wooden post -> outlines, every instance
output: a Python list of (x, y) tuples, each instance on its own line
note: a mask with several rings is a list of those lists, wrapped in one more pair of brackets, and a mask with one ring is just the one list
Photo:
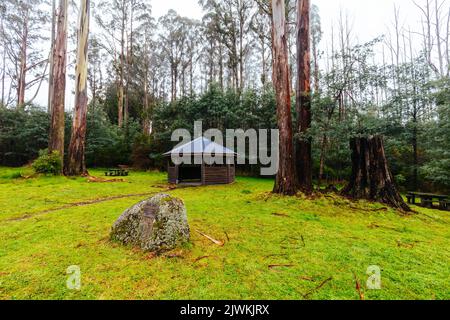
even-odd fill
[(206, 176), (205, 169), (206, 169), (204, 161), (202, 161), (201, 168), (201, 181), (202, 185), (205, 185), (206, 183)]

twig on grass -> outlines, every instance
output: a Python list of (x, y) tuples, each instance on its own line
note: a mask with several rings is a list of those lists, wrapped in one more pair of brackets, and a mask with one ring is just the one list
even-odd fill
[(281, 257), (288, 256), (288, 254), (269, 254), (271, 255), (264, 256), (264, 258), (277, 257)]
[(224, 242), (222, 241), (217, 240), (206, 234), (198, 230), (194, 230), (198, 233), (209, 240), (215, 244), (220, 246), (224, 246)]
[(333, 279), (332, 277), (329, 278), (323, 281), (316, 287), (315, 288), (304, 295), (303, 294), (303, 298), (307, 298), (312, 294), (317, 291), (321, 289), (322, 287)]
[(273, 269), (285, 267), (286, 268), (294, 267), (294, 265), (290, 264), (275, 264), (273, 265), (269, 265), (268, 268), (273, 270)]
[(196, 263), (202, 260), (211, 257), (209, 256), (205, 255), (207, 256), (202, 256), (197, 258), (192, 262), (195, 263)]
[(91, 176), (89, 176), (87, 180), (87, 182), (92, 183), (110, 183), (123, 182), (127, 182), (123, 179), (107, 179)]
[(158, 254), (157, 252), (150, 252), (146, 257), (147, 260), (150, 260), (155, 258), (159, 255)]
[(356, 289), (359, 295), (360, 299), (361, 300), (365, 300), (364, 293), (362, 292), (360, 283), (355, 273), (353, 272), (354, 277), (356, 284)]
[(301, 239), (304, 247), (306, 247), (306, 246), (303, 235), (301, 235)]
[(301, 276), (300, 279), (303, 280), (312, 282), (316, 282), (316, 279), (312, 278), (314, 277), (305, 276)]
[(183, 252), (182, 250), (174, 253), (167, 254), (165, 257), (170, 258), (182, 258), (183, 256)]
[(290, 216), (286, 214), (282, 213), (272, 213), (272, 215), (280, 217), (284, 217), (289, 218)]

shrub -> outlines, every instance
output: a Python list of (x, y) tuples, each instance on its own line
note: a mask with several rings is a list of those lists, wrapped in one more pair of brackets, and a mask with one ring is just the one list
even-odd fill
[(62, 168), (62, 164), (59, 152), (55, 151), (49, 154), (47, 149), (39, 151), (39, 157), (33, 162), (32, 167), (35, 171), (37, 173), (56, 175), (60, 175)]
[(0, 108), (0, 165), (18, 167), (25, 165), (32, 159), (38, 158), (39, 150), (48, 147), (48, 132), (50, 120), (49, 116), (46, 112), (34, 107), (29, 107), (26, 111), (13, 109)]
[(9, 173), (2, 176), (0, 176), (0, 179), (14, 180), (22, 178), (22, 176), (21, 172), (12, 172), (14, 173)]
[(398, 185), (403, 186), (407, 181), (406, 177), (402, 174), (399, 174), (395, 176), (395, 180)]
[(149, 136), (141, 135), (136, 138), (132, 148), (131, 160), (134, 168), (139, 169), (149, 169), (152, 164), (152, 159), (150, 158), (150, 154), (152, 150), (151, 145), (151, 140)]

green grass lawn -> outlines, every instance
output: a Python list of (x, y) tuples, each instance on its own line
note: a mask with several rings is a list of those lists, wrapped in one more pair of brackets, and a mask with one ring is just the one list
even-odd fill
[[(313, 199), (270, 195), (273, 181), (240, 177), (234, 185), (178, 189), (167, 192), (183, 199), (187, 207), (192, 241), (188, 246), (157, 257), (109, 241), (110, 227), (125, 209), (165, 187), (165, 173), (133, 173), (122, 182), (108, 183), (89, 183), (86, 178), (69, 179), (62, 177), (19, 178), (20, 169), (0, 168), (0, 299), (360, 299), (355, 278), (360, 282), (365, 299), (450, 299), (450, 213), (415, 207), (419, 214), (405, 217), (392, 210), (378, 210), (382, 205), (362, 202), (352, 203), (336, 196), (319, 196)], [(82, 275), (82, 287), (78, 292), (66, 288), (66, 269), (72, 265), (80, 266)], [(382, 271), (382, 290), (365, 289), (367, 267), (378, 265)], [(199, 234), (196, 229), (226, 243), (222, 248)], [(91, 170), (91, 175), (102, 176), (102, 171)]]

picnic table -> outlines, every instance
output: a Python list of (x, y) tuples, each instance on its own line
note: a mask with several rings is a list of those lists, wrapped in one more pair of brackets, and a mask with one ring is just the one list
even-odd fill
[(439, 208), (445, 210), (449, 209), (450, 205), (450, 197), (446, 195), (441, 195), (428, 193), (412, 192), (408, 192), (407, 195), (407, 199), (409, 204), (411, 204), (415, 205), (416, 203), (416, 198), (420, 198), (420, 204), (425, 207), (429, 208), (433, 208), (433, 205), (435, 202), (439, 204)]
[(129, 171), (125, 169), (121, 168), (116, 168), (118, 169), (109, 169), (109, 170), (105, 172), (105, 176), (109, 176), (113, 177), (120, 176), (127, 176), (129, 175)]

